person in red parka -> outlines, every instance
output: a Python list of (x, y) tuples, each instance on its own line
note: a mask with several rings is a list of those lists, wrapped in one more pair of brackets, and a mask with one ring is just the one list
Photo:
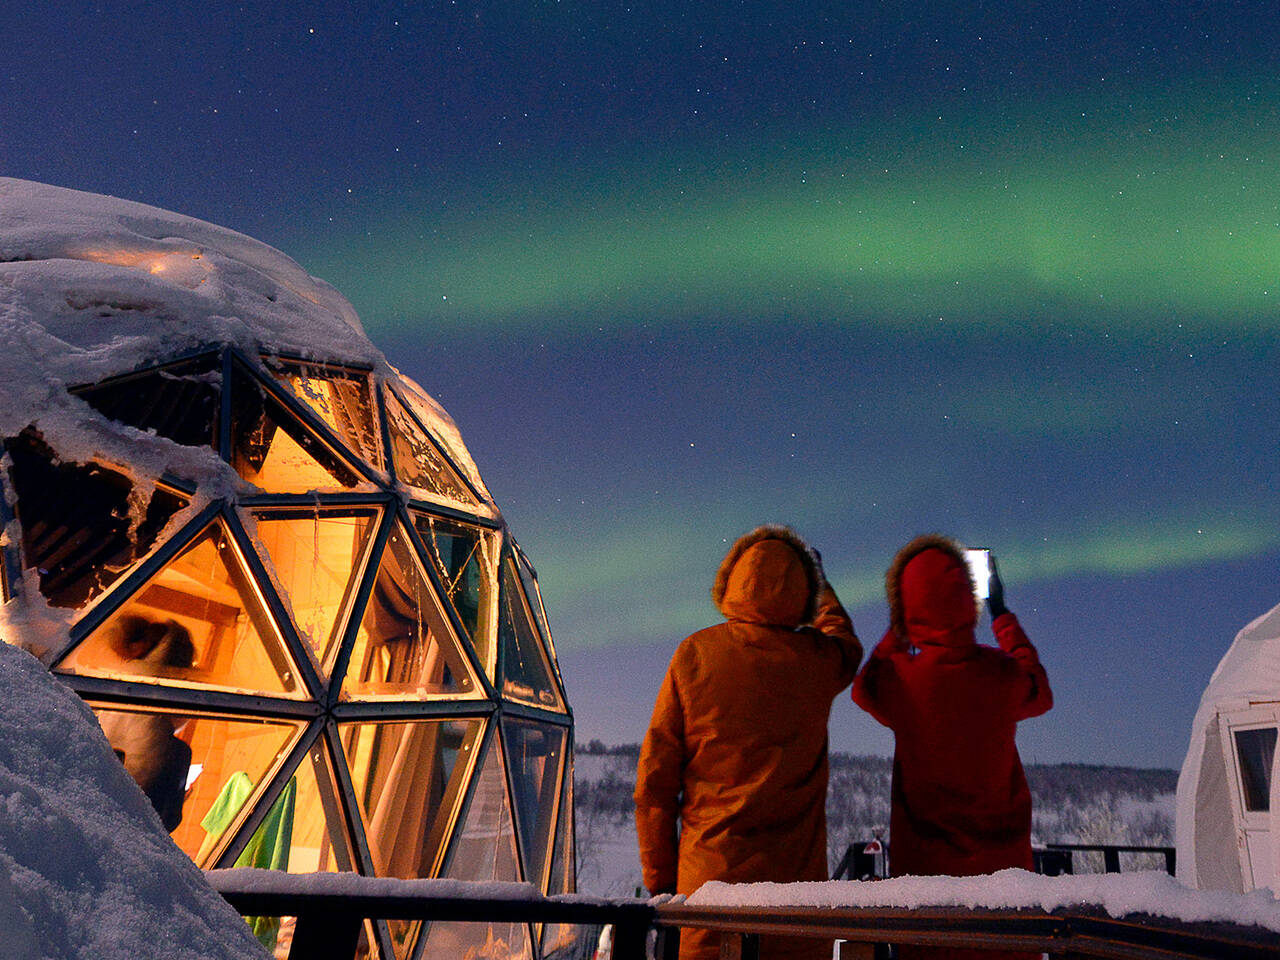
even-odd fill
[[(890, 833), (890, 859), (892, 875), (980, 875), (1011, 867), (1032, 869), (1031, 798), (1015, 742), (1016, 724), (1051, 709), (1052, 695), (1044, 668), (1018, 621), (1004, 606), (1003, 586), (993, 565), (988, 603), (998, 649), (975, 641), (978, 606), (974, 585), (960, 546), (948, 538), (927, 534), (911, 541), (898, 553), (885, 577), (892, 624), (853, 684), (852, 699), (895, 734)], [(901, 950), (900, 957), (970, 955), (959, 951), (919, 951)]]
[[(739, 539), (724, 558), (711, 593), (726, 622), (696, 632), (680, 644), (664, 677), (639, 759), (634, 799), (643, 880), (650, 893), (692, 893), (705, 882), (818, 881), (828, 878), (825, 803), (828, 779), (828, 718), (833, 699), (852, 681), (863, 653), (851, 622), (822, 573), (817, 555), (789, 528), (767, 524)], [(765, 937), (760, 944), (762, 959), (822, 960), (831, 956), (831, 941)], [(715, 960), (719, 955), (719, 932), (687, 928), (681, 932), (680, 960)]]

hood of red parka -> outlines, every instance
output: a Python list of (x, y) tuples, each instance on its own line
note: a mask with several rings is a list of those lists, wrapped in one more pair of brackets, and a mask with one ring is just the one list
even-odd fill
[(910, 559), (903, 568), (899, 587), (903, 618), (908, 640), (915, 646), (961, 646), (975, 643), (974, 630), (977, 620), (977, 609), (971, 577), (964, 561), (949, 551), (931, 547), (920, 552)]

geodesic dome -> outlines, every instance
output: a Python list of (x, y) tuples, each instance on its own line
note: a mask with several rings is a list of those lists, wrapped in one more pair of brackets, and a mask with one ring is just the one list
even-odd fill
[[(533, 568), (512, 538), (448, 415), (369, 344), (349, 303), (280, 253), (231, 231), (133, 203), (0, 178), (0, 376), (8, 386), (0, 406), (5, 504), (3, 639), (31, 650), (93, 708), (114, 751), (147, 794), (177, 844), (202, 867), (255, 866), (294, 872), (349, 871), (387, 877), (525, 881), (550, 894), (573, 890), (572, 725)], [(382, 957), (528, 955), (552, 950), (560, 931), (510, 926), (380, 923), (370, 925), (367, 950)], [(258, 932), (270, 947), (280, 938), (276, 921), (259, 921)]]

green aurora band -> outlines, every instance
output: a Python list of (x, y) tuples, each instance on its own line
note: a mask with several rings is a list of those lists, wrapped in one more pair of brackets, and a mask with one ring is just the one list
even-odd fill
[(1280, 119), (1264, 106), (1267, 93), (1251, 88), (1173, 113), (1159, 101), (1080, 110), (1071, 103), (994, 128), (972, 121), (860, 131), (809, 146), (759, 145), (753, 155), (712, 160), (665, 158), (557, 176), (487, 201), (386, 220), (371, 238), (351, 239), (339, 256), (304, 257), (314, 273), (331, 278), (353, 298), (372, 332), (409, 325), (448, 330), (547, 323), (566, 329), (615, 321), (707, 318), (769, 321), (784, 318), (921, 327), (949, 319), (984, 326), (1031, 322), (1046, 315), (1089, 324), (1163, 325), (1170, 319), (1260, 331), (1270, 325), (1280, 262)]

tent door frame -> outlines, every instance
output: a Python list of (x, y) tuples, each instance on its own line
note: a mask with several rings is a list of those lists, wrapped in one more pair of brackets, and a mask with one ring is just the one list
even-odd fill
[(1276, 762), (1276, 753), (1280, 751), (1280, 738), (1273, 749), (1270, 781), (1267, 785), (1267, 806), (1261, 809), (1256, 803), (1250, 808), (1244, 773), (1239, 759), (1237, 734), (1252, 730), (1274, 729), (1280, 731), (1280, 703), (1253, 703), (1246, 707), (1220, 710), (1219, 727), (1221, 749), (1232, 785), (1231, 802), (1241, 874), (1246, 892), (1261, 887), (1274, 887), (1276, 865), (1274, 846), (1277, 838), (1272, 835), (1273, 815), (1280, 806), (1277, 802), (1280, 784), (1280, 767)]

